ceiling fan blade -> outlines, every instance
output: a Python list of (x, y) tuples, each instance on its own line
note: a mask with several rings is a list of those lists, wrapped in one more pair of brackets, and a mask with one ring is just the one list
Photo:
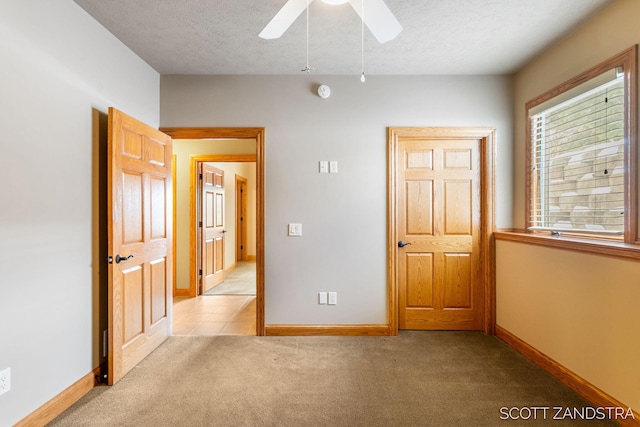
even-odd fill
[(259, 36), (264, 39), (272, 39), (281, 37), (282, 35), (302, 13), (314, 0), (288, 0), (287, 2), (272, 19), (260, 33)]
[(393, 39), (402, 31), (402, 27), (383, 0), (364, 0), (364, 17), (362, 12), (363, 6), (362, 4), (363, 0), (349, 0), (349, 3), (361, 18), (369, 29), (380, 43), (384, 43)]

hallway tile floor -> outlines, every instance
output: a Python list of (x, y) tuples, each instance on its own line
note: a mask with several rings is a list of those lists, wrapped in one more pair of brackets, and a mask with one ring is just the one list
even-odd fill
[(228, 295), (206, 295), (195, 298), (175, 297), (173, 303), (173, 335), (207, 336), (216, 335), (256, 335), (255, 319), (256, 313), (256, 296)]

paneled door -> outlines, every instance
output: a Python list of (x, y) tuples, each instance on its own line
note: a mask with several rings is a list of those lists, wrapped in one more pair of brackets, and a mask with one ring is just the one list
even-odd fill
[(111, 107), (109, 111), (108, 168), (108, 190), (109, 290), (108, 300), (109, 310), (108, 381), (110, 385), (115, 383), (163, 342), (171, 333), (172, 269), (172, 180), (171, 168), (172, 142), (170, 137)]
[(201, 294), (220, 284), (224, 279), (224, 236), (226, 232), (224, 228), (224, 204), (225, 200), (224, 185), (224, 171), (205, 163), (201, 163), (200, 181), (201, 185), (201, 263)]
[(454, 134), (443, 137), (424, 138), (418, 137), (398, 137), (395, 142), (395, 235), (397, 240), (394, 244), (396, 267), (399, 329), (426, 330), (481, 330), (484, 326), (483, 272), (481, 250), (481, 140), (476, 138), (455, 138)]

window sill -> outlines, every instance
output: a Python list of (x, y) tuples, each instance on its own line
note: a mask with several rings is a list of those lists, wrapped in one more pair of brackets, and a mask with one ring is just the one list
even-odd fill
[(553, 236), (549, 234), (535, 233), (527, 233), (523, 231), (496, 231), (494, 234), (496, 240), (512, 241), (554, 248), (613, 257), (621, 259), (629, 259), (640, 261), (640, 245), (627, 244), (622, 242), (591, 239), (572, 236)]

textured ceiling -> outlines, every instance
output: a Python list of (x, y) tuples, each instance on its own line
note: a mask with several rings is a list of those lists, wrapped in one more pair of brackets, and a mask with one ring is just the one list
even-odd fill
[[(386, 0), (387, 4), (403, 27), (403, 31), (394, 40), (380, 45), (365, 27), (364, 61), (366, 74), (392, 75), (449, 74), (507, 74), (515, 71), (549, 44), (613, 1), (611, 0)], [(287, 0), (74, 0), (85, 10), (161, 74), (297, 74), (306, 64), (306, 14), (302, 14), (280, 39), (264, 40), (257, 36)], [(361, 21), (350, 5), (330, 6), (315, 0), (309, 8), (309, 64), (316, 74), (359, 74), (361, 67)]]

